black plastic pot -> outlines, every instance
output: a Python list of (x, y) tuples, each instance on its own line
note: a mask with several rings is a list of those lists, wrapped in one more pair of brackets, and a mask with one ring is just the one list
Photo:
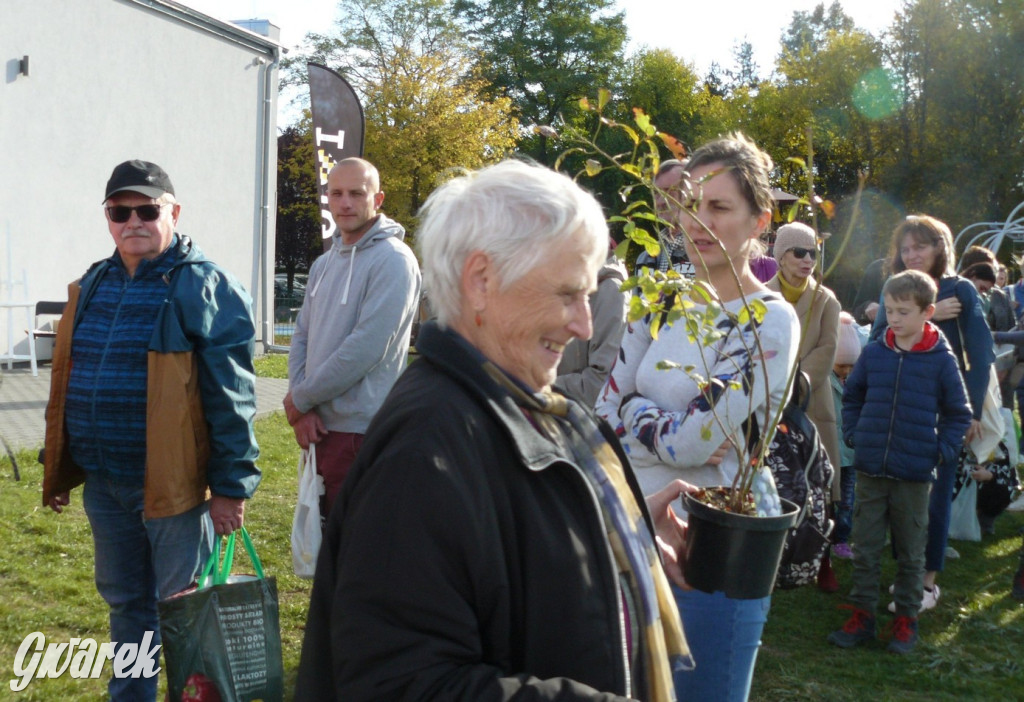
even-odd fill
[(727, 512), (698, 501), (685, 493), (681, 499), (689, 517), (684, 550), (685, 558), (683, 570), (686, 581), (698, 590), (709, 593), (722, 591), (732, 599), (758, 599), (771, 594), (788, 531), (795, 523), (799, 512), (798, 505), (782, 498), (783, 515), (775, 517), (754, 517)]

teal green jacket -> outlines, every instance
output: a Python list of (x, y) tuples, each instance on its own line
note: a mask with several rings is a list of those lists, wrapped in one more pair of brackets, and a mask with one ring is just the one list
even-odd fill
[[(252, 363), (255, 333), (250, 297), (234, 277), (207, 259), (188, 237), (177, 235), (174, 243), (180, 257), (168, 274), (168, 294), (156, 320), (148, 354), (145, 504), (146, 518), (173, 516), (191, 509), (213, 494), (230, 498), (251, 498), (262, 476), (255, 462), (259, 453), (253, 429), (255, 410), (255, 376)], [(50, 396), (47, 413), (43, 502), (84, 482), (85, 472), (71, 460), (64, 423), (64, 401), (69, 373), (73, 332), (110, 259), (95, 263), (80, 280), (70, 284), (68, 309), (75, 313), (62, 316), (55, 343)]]

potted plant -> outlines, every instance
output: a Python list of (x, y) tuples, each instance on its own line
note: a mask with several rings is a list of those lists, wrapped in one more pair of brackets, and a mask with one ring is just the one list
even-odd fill
[[(766, 460), (772, 436), (782, 416), (785, 402), (769, 403), (760, 427), (755, 422), (745, 422), (742, 437), (727, 429), (718, 413), (712, 412), (710, 421), (731, 438), (738, 468), (731, 485), (708, 487), (682, 497), (689, 519), (685, 577), (690, 584), (708, 592), (722, 590), (732, 597), (757, 598), (770, 594), (787, 532), (796, 520), (797, 506), (780, 502)], [(654, 255), (665, 243), (659, 228), (669, 224), (651, 207), (649, 193), (654, 192), (693, 222), (725, 253), (723, 242), (696, 216), (706, 182), (723, 172), (717, 169), (696, 180), (684, 178), (678, 192), (667, 192), (654, 186), (663, 146), (681, 161), (687, 154), (680, 140), (658, 131), (642, 111), (634, 107), (632, 124), (624, 124), (604, 116), (610, 94), (601, 90), (595, 105), (584, 99), (580, 105), (594, 113), (598, 124), (591, 136), (569, 130), (561, 137), (571, 144), (560, 156), (555, 168), (564, 167), (574, 160), (581, 162), (578, 177), (592, 177), (613, 170), (627, 181), (619, 192), (625, 205), (622, 211), (608, 220), (621, 225), (627, 240), (619, 247), (622, 254), (631, 240)], [(765, 304), (759, 299), (745, 297), (733, 270), (743, 304), (726, 306), (714, 287), (701, 280), (690, 280), (671, 270), (638, 273), (623, 283), (623, 289), (633, 289), (628, 315), (631, 322), (648, 317), (652, 338), (664, 326), (683, 325), (688, 343), (710, 346), (737, 326), (752, 332), (744, 349), (747, 356), (763, 356), (759, 327), (765, 316)], [(713, 375), (707, 364), (684, 366), (664, 360), (658, 368), (686, 373), (709, 398), (720, 392), (723, 381)], [(618, 155), (606, 152), (598, 142), (605, 128), (622, 134), (633, 147)], [(800, 206), (829, 207), (812, 194), (799, 200), (788, 212), (793, 217)], [(797, 370), (796, 364), (787, 371), (785, 398), (789, 396)], [(762, 399), (749, 395), (749, 415)], [(766, 363), (756, 371), (765, 375), (764, 386), (768, 388)], [(558, 133), (545, 126), (544, 133), (550, 137)], [(701, 438), (711, 437), (710, 425)], [(732, 379), (730, 390), (741, 381)]]

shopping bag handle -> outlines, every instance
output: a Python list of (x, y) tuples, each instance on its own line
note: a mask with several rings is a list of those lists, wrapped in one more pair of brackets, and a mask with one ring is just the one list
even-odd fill
[[(226, 583), (230, 575), (233, 563), (236, 539), (236, 534), (241, 533), (244, 545), (259, 579), (265, 579), (264, 571), (260, 560), (256, 553), (250, 537), (246, 529), (242, 527), (228, 536), (223, 558), (220, 559), (223, 536), (218, 535), (215, 547), (207, 561), (200, 576), (198, 588), (203, 589), (212, 585), (218, 585)], [(212, 573), (213, 583), (208, 582)]]

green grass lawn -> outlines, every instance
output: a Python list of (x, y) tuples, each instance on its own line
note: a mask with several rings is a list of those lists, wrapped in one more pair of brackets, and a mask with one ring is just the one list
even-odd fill
[[(963, 557), (949, 561), (939, 580), (943, 595), (937, 608), (922, 615), (920, 622), (921, 641), (916, 651), (905, 658), (887, 654), (882, 643), (845, 652), (828, 644), (825, 636), (844, 622), (843, 593), (825, 595), (812, 586), (775, 593), (755, 674), (751, 699), (768, 702), (791, 700), (1011, 700), (1024, 698), (1024, 604), (1009, 597), (1010, 579), (1016, 568), (1024, 512), (1004, 514), (996, 523), (996, 534), (979, 543), (953, 542)], [(23, 480), (15, 482), (9, 461), (0, 462), (0, 539), (5, 553), (0, 560), (0, 669), (12, 680), (15, 654), (24, 637), (40, 630), (50, 642), (65, 642), (74, 637), (107, 640), (106, 608), (95, 591), (92, 578), (92, 546), (88, 524), (81, 507), (81, 490), (72, 493), (72, 507), (59, 516), (40, 506), (41, 469), (31, 450), (18, 454)], [(296, 489), (297, 448), (282, 412), (256, 422), (264, 481), (246, 510), (246, 522), (268, 574), (276, 577), (279, 591), (287, 700), (291, 698), (311, 583), (291, 575), (290, 532)], [(106, 680), (73, 680), (68, 678), (33, 680), (17, 700), (91, 700), (104, 698)], [(279, 375), (284, 356), (272, 356), (260, 361), (260, 374)], [(835, 567), (844, 590), (850, 583), (850, 562), (837, 560)], [(887, 563), (883, 582), (891, 583), (892, 561)]]

